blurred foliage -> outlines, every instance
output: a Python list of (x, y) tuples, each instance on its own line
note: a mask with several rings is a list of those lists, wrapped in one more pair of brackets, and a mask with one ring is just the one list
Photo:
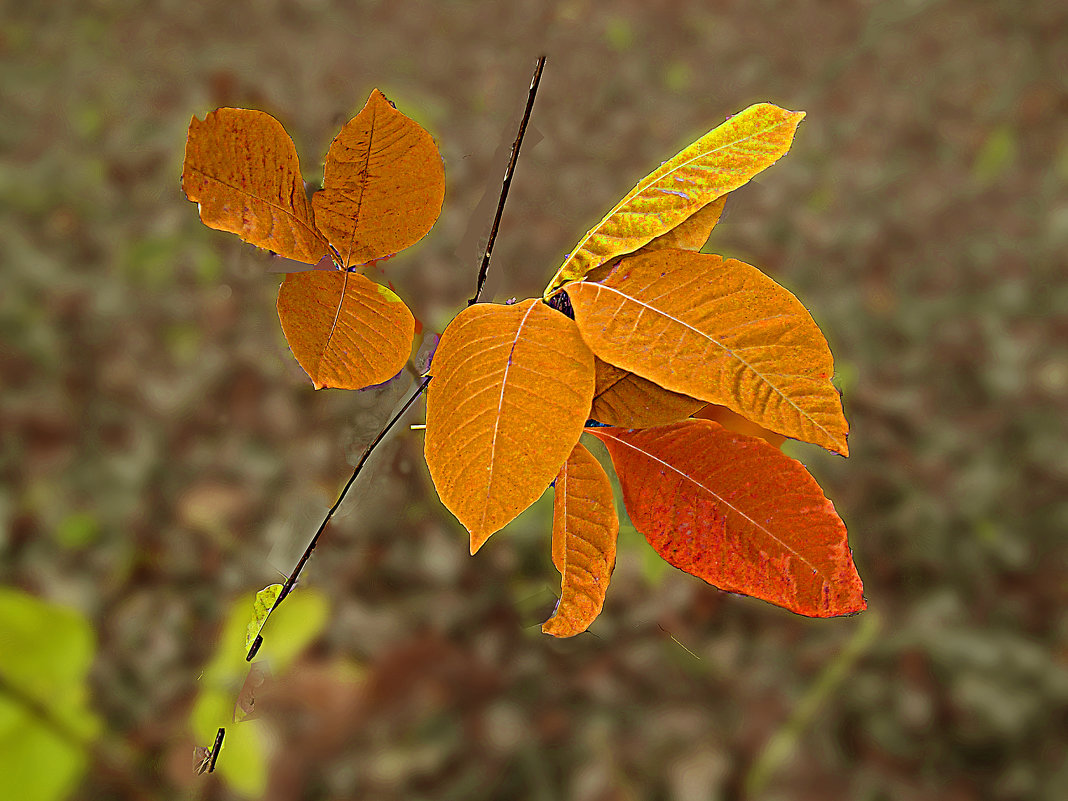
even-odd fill
[[(309, 590), (295, 594), (270, 615), (265, 625), (256, 608), (256, 630), (264, 635), (264, 643), (252, 665), (245, 660), (248, 650), (249, 610), (259, 605), (259, 594), (247, 594), (235, 602), (223, 628), (216, 654), (200, 677), (201, 689), (191, 711), (191, 728), (198, 743), (210, 747), (219, 728), (225, 728), (226, 732), (216, 766), (218, 774), (238, 792), (247, 797), (260, 797), (266, 789), (271, 752), (269, 733), (261, 722), (250, 718), (257, 701), (255, 695), (268, 673), (257, 670), (267, 664), (272, 675), (283, 675), (306, 647), (320, 635), (328, 615), (327, 601), (319, 592)], [(242, 715), (238, 715), (238, 705), (243, 703), (247, 711)]]
[(85, 772), (89, 749), (101, 725), (88, 706), (86, 677), (95, 652), (95, 640), (89, 622), (77, 611), (46, 603), (18, 591), (0, 587), (0, 769), (6, 794), (24, 801), (53, 801), (67, 797)]
[[(447, 168), (446, 202), (438, 224), (423, 243), (380, 266), (421, 321), (447, 320), (469, 296), (535, 56), (550, 57), (494, 253), (488, 296), (533, 296), (573, 244), (643, 173), (734, 111), (760, 99), (808, 112), (789, 159), (732, 198), (707, 250), (758, 264), (803, 299), (832, 343), (852, 431), (848, 461), (795, 446), (845, 520), (880, 631), (811, 714), (791, 753), (768, 775), (759, 799), (1062, 801), (1068, 794), (1068, 526), (1067, 197), (1068, 9), (1062, 4), (956, 0), (897, 2), (556, 3), (248, 2), (212, 4), (83, 0), (6, 6), (0, 17), (0, 287), (0, 582), (81, 611), (99, 642), (87, 681), (102, 732), (128, 749), (133, 785), (94, 760), (71, 798), (236, 798), (218, 773), (235, 752), (225, 747), (215, 776), (195, 776), (190, 751), (215, 737), (188, 724), (234, 598), (273, 582), (291, 567), (361, 451), (399, 400), (396, 386), (363, 393), (313, 392), (277, 331), (273, 260), (203, 226), (178, 185), (188, 119), (224, 104), (273, 112), (293, 135), (312, 179), (335, 131), (378, 84), (435, 135)], [(380, 451), (316, 551), (303, 580), (331, 600), (329, 624), (272, 690), (268, 799), (742, 799), (749, 771), (863, 626), (863, 618), (811, 622), (677, 575), (648, 584), (641, 569), (649, 545), (626, 530), (604, 613), (589, 635), (559, 644), (538, 633), (560, 587), (548, 556), (549, 503), (540, 503), (471, 559), (461, 533), (430, 493), (419, 431), (399, 430)]]

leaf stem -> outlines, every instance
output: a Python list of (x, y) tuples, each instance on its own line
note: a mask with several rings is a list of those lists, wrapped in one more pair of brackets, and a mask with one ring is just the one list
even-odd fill
[[(326, 515), (264, 618), (264, 626), (272, 613), (277, 609), (292, 590), (322, 535), (373, 451), (426, 389), (432, 377), (427, 373), (421, 380), (411, 395), (365, 450), (335, 502)], [(468, 302), (468, 307), (478, 301), (487, 278), (493, 245), (498, 231), (505, 203), (521, 145), (530, 116), (546, 58), (542, 56), (538, 58), (528, 94), (527, 102), (503, 181), (499, 202), (480, 268), (475, 295)], [(263, 642), (262, 634), (258, 634), (247, 653), (246, 661), (252, 662)]]
[(530, 86), (526, 105), (516, 138), (513, 143), (510, 158), (504, 177), (499, 201), (479, 272), (475, 295), (468, 301), (468, 306), (475, 304), (479, 299), (487, 279), (492, 250), (499, 227), (510, 185), (527, 125), (530, 117), (546, 59), (543, 54), (537, 61)]

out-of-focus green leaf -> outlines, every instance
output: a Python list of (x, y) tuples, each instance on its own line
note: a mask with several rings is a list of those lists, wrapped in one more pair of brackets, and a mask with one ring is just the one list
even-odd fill
[[(87, 620), (77, 611), (50, 604), (12, 589), (0, 588), (0, 715), (0, 783), (4, 797), (26, 801), (51, 801), (64, 798), (74, 787), (86, 767), (86, 747), (96, 738), (100, 723), (87, 704), (86, 676), (95, 652), (95, 640)], [(46, 722), (29, 704), (44, 709), (53, 722)]]
[(1016, 158), (1017, 146), (1016, 136), (1012, 128), (1007, 126), (1002, 126), (990, 133), (981, 148), (973, 165), (973, 175), (980, 184), (987, 185), (997, 180), (1005, 171), (1011, 167)]
[[(323, 595), (313, 590), (296, 591), (263, 622), (260, 616), (261, 606), (265, 617), (281, 585), (273, 585), (255, 594), (249, 592), (235, 601), (223, 627), (216, 655), (201, 676), (201, 692), (194, 705), (190, 720), (197, 746), (211, 746), (219, 726), (227, 729), (215, 771), (237, 792), (248, 797), (259, 797), (265, 790), (270, 756), (267, 732), (263, 720), (251, 719), (236, 722), (235, 705), (250, 668), (246, 660), (248, 636), (254, 625), (264, 640), (254, 664), (267, 663), (275, 676), (284, 673), (322, 630), (328, 616), (328, 603)], [(256, 619), (249, 623), (248, 611), (251, 607), (256, 610)]]

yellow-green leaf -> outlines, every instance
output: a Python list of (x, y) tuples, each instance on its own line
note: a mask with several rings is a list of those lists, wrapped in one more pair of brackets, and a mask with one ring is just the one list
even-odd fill
[(312, 380), (316, 389), (327, 387), (359, 389), (388, 380), (399, 372), (409, 357), (415, 328), (414, 316), (402, 300), (391, 290), (357, 273), (337, 270), (314, 270), (288, 274), (280, 287), (277, 306), (283, 332), (296, 359)]
[(318, 225), (340, 255), (344, 268), (394, 254), (421, 239), (432, 227), (440, 214), (445, 188), (444, 166), (431, 134), (395, 108), (380, 91), (374, 90), (360, 113), (345, 125), (330, 146), (325, 163), (324, 188), (312, 198)]
[(633, 252), (679, 225), (713, 201), (745, 184), (755, 175), (775, 162), (788, 151), (797, 127), (804, 115), (764, 103), (752, 106), (733, 116), (645, 177), (579, 241), (545, 289), (546, 298), (566, 282), (581, 278), (595, 267), (617, 256)]
[(601, 282), (579, 281), (566, 286), (581, 334), (598, 357), (670, 390), (725, 406), (768, 429), (847, 455), (847, 425), (842, 411), (840, 395), (832, 383), (833, 359), (825, 338), (803, 305), (793, 295), (757, 269), (734, 259), (670, 249), (625, 259), (608, 270)]
[(316, 228), (311, 205), (308, 201), (294, 143), (280, 123), (270, 115), (259, 111), (231, 108), (221, 108), (208, 114), (202, 122), (194, 116), (189, 125), (182, 178), (183, 189), (189, 200), (198, 203), (201, 220), (209, 227), (238, 234), (245, 241), (301, 262), (316, 264), (328, 251), (327, 240)]
[(77, 787), (101, 727), (90, 707), (87, 679), (96, 650), (96, 639), (89, 622), (80, 612), (45, 601), (12, 588), (0, 587), (0, 772), (0, 797), (21, 801), (62, 801)]
[(557, 476), (555, 486), (552, 549), (554, 563), (562, 574), (561, 597), (552, 617), (543, 624), (542, 632), (558, 637), (570, 637), (585, 631), (601, 612), (606, 592), (615, 563), (618, 523), (610, 480), (602, 467), (584, 446), (577, 444)]
[(653, 239), (638, 250), (634, 255), (646, 253), (661, 249), (674, 248), (698, 251), (704, 246), (723, 213), (727, 198), (725, 195), (703, 207), (679, 224), (665, 233)]
[(443, 333), (432, 363), (427, 402), (425, 453), (430, 473), (442, 502), (471, 533), (471, 553), (476, 552), (491, 534), (505, 526), (543, 493), (579, 440), (594, 391), (593, 356), (572, 320), (535, 299), (513, 305), (475, 304), (457, 315)]
[(595, 357), (596, 387), (590, 417), (605, 424), (626, 428), (644, 428), (666, 424), (687, 418), (705, 406), (706, 402), (664, 388), (647, 379)]
[(253, 618), (249, 622), (246, 629), (245, 646), (246, 653), (250, 648), (263, 626), (271, 609), (282, 589), (283, 584), (272, 584), (256, 593), (253, 605)]

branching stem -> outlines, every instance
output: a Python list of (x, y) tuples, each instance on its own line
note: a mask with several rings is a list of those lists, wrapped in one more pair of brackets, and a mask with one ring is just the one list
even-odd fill
[[(334, 504), (329, 510), (287, 579), (264, 620), (264, 624), (292, 590), (322, 535), (373, 451), (426, 389), (432, 378), (429, 374), (422, 377), (416, 388), (400, 409), (366, 448)], [(521, 145), (532, 110), (546, 57), (542, 55), (537, 61), (529, 91), (526, 105), (503, 181), (499, 201), (479, 272), (475, 294), (468, 302), (468, 306), (478, 302), (487, 278), (491, 256)], [(262, 644), (262, 635), (257, 635), (246, 656), (246, 661), (252, 661)]]

